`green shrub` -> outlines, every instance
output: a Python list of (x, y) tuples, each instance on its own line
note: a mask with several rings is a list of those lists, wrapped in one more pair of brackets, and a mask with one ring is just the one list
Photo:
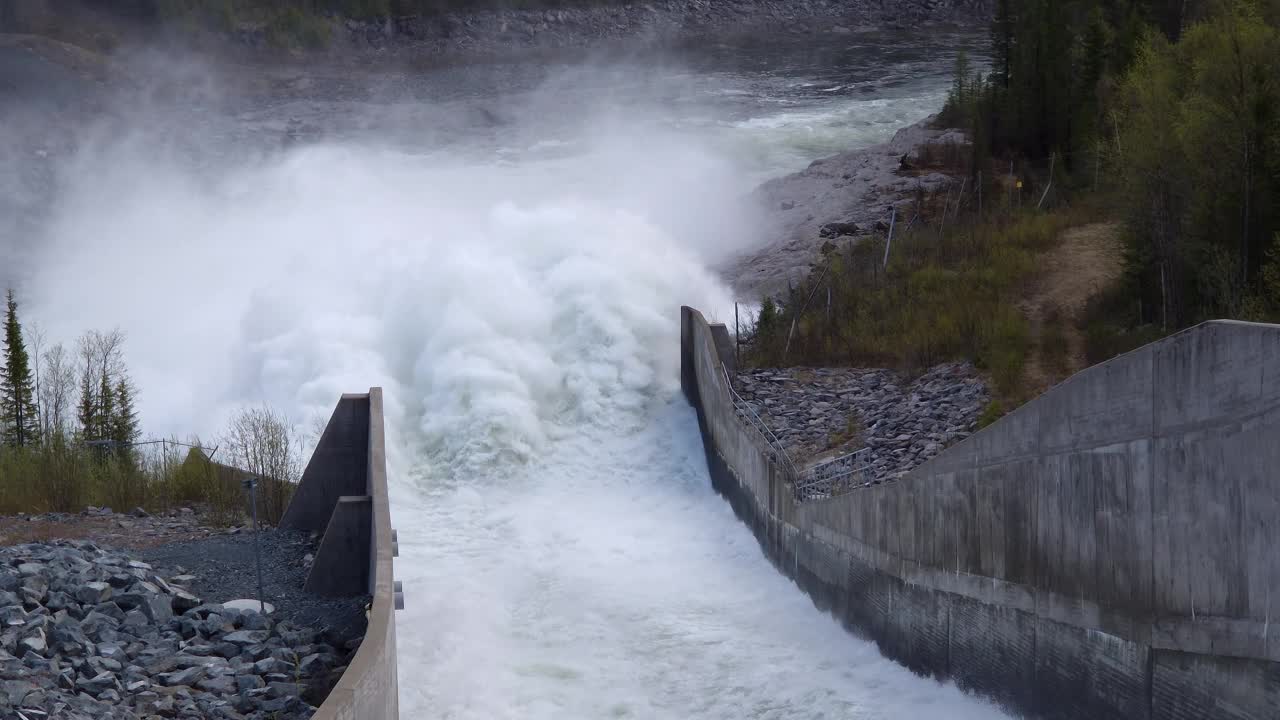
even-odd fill
[(825, 271), (816, 271), (785, 297), (766, 302), (754, 329), (746, 335), (744, 362), (749, 365), (886, 365), (910, 372), (949, 360), (969, 359), (989, 370), (1002, 392), (1017, 389), (1030, 347), (1030, 328), (1013, 305), (1037, 270), (1036, 257), (1071, 220), (1069, 216), (1026, 214), (975, 224), (956, 223), (940, 237), (938, 228), (917, 226), (893, 239), (888, 267), (882, 267), (884, 239), (839, 247), (827, 254)]
[(1003, 404), (997, 399), (993, 399), (986, 405), (977, 422), (978, 429), (982, 429), (994, 423), (1006, 414)]
[(329, 44), (331, 29), (327, 20), (317, 15), (305, 13), (295, 6), (288, 6), (275, 13), (265, 29), (268, 42), (277, 47), (284, 48), (321, 49)]
[[(199, 507), (207, 513), (206, 518), (216, 524), (233, 524), (245, 520), (249, 503), (240, 482), (246, 474), (210, 461), (200, 449), (182, 453), (175, 442), (147, 456), (104, 452), (99, 448), (87, 448), (66, 438), (54, 437), (36, 449), (0, 445), (0, 514), (59, 512), (78, 512), (89, 505), (108, 506), (123, 512), (138, 506), (161, 512), (182, 507)], [(282, 481), (264, 480), (259, 489), (259, 515), (270, 524), (278, 521), (291, 498), (297, 478), (293, 476)]]
[(1018, 396), (1021, 386), (1030, 343), (1030, 335), (1027, 321), (1017, 310), (1006, 306), (996, 310), (996, 314), (984, 328), (984, 347), (978, 359), (980, 367), (985, 367), (991, 374), (997, 392), (1007, 397)]

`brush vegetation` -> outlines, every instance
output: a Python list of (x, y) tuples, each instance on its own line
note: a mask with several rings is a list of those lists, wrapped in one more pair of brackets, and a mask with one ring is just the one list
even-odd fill
[[(982, 420), (985, 425), (1028, 397), (1023, 368), (1031, 352), (1050, 362), (1067, 357), (1068, 332), (1080, 332), (1086, 362), (1097, 363), (1208, 318), (1280, 319), (1280, 0), (1212, 0), (1171, 3), (1142, 0), (998, 0), (991, 30), (992, 67), (980, 73), (961, 55), (939, 126), (964, 128), (971, 143), (924, 146), (915, 160), (916, 169), (948, 171), (969, 191), (965, 202), (923, 198), (903, 212), (884, 265), (885, 235), (847, 247), (829, 247), (807, 279), (783, 297), (765, 299), (755, 327), (746, 334), (745, 361), (759, 365), (885, 365), (913, 371), (943, 360), (970, 360), (990, 373), (999, 396)], [(1049, 311), (1034, 338), (1019, 305), (1042, 271), (1043, 256), (1070, 225), (1092, 220), (1115, 220), (1123, 230), (1121, 281), (1096, 292), (1071, 329), (1062, 313)], [(977, 187), (987, 202), (974, 202)]]
[(259, 504), (262, 516), (270, 523), (281, 517), (301, 473), (301, 444), (295, 427), (282, 415), (266, 407), (241, 409), (211, 450), (197, 438), (181, 443), (177, 439), (143, 440), (135, 404), (138, 391), (124, 361), (124, 333), (89, 331), (72, 346), (49, 344), (37, 327), (23, 327), (15, 294), (8, 292), (4, 318), (3, 363), (0, 367), (0, 514), (59, 512), (77, 512), (88, 506), (108, 506), (123, 512), (139, 506), (157, 512), (185, 506), (198, 506), (212, 512), (214, 522), (236, 522), (244, 515), (248, 501), (239, 481), (248, 476), (260, 477)]
[(1280, 322), (1280, 29), (1280, 0), (1206, 0), (1171, 3), (1136, 0), (999, 1), (992, 29), (992, 66), (990, 74), (973, 73), (962, 57), (942, 123), (967, 128), (975, 144), (970, 174), (1001, 172), (1008, 161), (1055, 171), (1059, 188), (1075, 193), (1104, 192), (1113, 200), (1113, 217), (1125, 226), (1124, 281), (1092, 302), (1086, 331), (1089, 359), (1096, 361), (1205, 320), (1223, 317)]
[(949, 229), (917, 222), (908, 230), (895, 232), (885, 265), (885, 238), (829, 247), (823, 263), (781, 300), (766, 299), (745, 344), (749, 363), (764, 366), (797, 365), (860, 365), (893, 367), (912, 374), (944, 361), (970, 360), (990, 372), (1000, 393), (1017, 396), (1031, 341), (1028, 323), (1015, 304), (1036, 274), (1038, 255), (1050, 247), (1063, 229), (1082, 220), (1080, 214), (1065, 210), (1048, 213), (1015, 210), (988, 218), (955, 224)]

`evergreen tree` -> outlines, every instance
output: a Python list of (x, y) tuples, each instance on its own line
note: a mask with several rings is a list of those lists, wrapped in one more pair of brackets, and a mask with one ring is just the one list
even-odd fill
[(1074, 75), (1075, 79), (1073, 110), (1075, 115), (1073, 122), (1074, 137), (1073, 143), (1076, 150), (1092, 145), (1097, 136), (1101, 111), (1098, 89), (1106, 68), (1109, 54), (1110, 34), (1103, 12), (1096, 6), (1089, 16), (1082, 35), (1077, 44)]
[(96, 413), (97, 423), (96, 438), (106, 440), (113, 439), (115, 420), (116, 407), (113, 384), (109, 373), (104, 369), (100, 376)]
[(117, 382), (114, 392), (115, 411), (112, 417), (112, 430), (110, 438), (117, 444), (117, 452), (121, 458), (132, 460), (132, 449), (130, 445), (136, 441), (139, 435), (137, 416), (133, 401), (134, 391), (131, 383), (127, 377), (122, 376)]
[(995, 86), (1008, 90), (1010, 83), (1014, 45), (1014, 15), (1011, 7), (1013, 0), (997, 0), (991, 31), (991, 42), (993, 55), (992, 68), (992, 79)]
[(80, 396), (77, 411), (77, 417), (80, 427), (80, 434), (84, 441), (99, 439), (97, 434), (99, 425), (97, 411), (97, 404), (94, 390), (93, 375), (87, 365), (81, 375), (80, 388)]
[(20, 447), (35, 445), (39, 440), (38, 415), (35, 406), (29, 358), (26, 350), (20, 323), (17, 316), (17, 305), (13, 291), (9, 290), (7, 296), (7, 309), (5, 323), (5, 361), (0, 373), (0, 428), (3, 432), (3, 442)]

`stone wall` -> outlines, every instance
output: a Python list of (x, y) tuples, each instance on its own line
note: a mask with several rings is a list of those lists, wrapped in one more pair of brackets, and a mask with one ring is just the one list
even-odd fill
[(920, 673), (948, 679), (1030, 717), (1050, 718), (1273, 718), (1280, 703), (1280, 642), (1270, 640), (1270, 618), (1280, 606), (1280, 448), (1280, 327), (1226, 322), (1208, 323), (1083, 372), (896, 482), (827, 500), (796, 504), (785, 473), (769, 463), (761, 440), (737, 420), (705, 321), (697, 310), (682, 310), (682, 386), (698, 413), (713, 481), (755, 533), (773, 562), (854, 632), (876, 642), (884, 653)]

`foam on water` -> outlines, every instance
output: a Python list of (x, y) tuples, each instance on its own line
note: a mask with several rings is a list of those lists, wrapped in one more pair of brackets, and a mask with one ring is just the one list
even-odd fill
[(394, 514), (402, 540), (398, 574), (407, 588), (407, 608), (398, 614), (402, 715), (414, 718), (725, 718), (954, 718), (1000, 718), (999, 711), (954, 689), (916, 676), (881, 657), (874, 645), (852, 638), (769, 565), (749, 531), (710, 488), (693, 412), (665, 390), (634, 412), (612, 413), (577, 431), (528, 464), (445, 483), (419, 476), (425, 492), (396, 493)]

